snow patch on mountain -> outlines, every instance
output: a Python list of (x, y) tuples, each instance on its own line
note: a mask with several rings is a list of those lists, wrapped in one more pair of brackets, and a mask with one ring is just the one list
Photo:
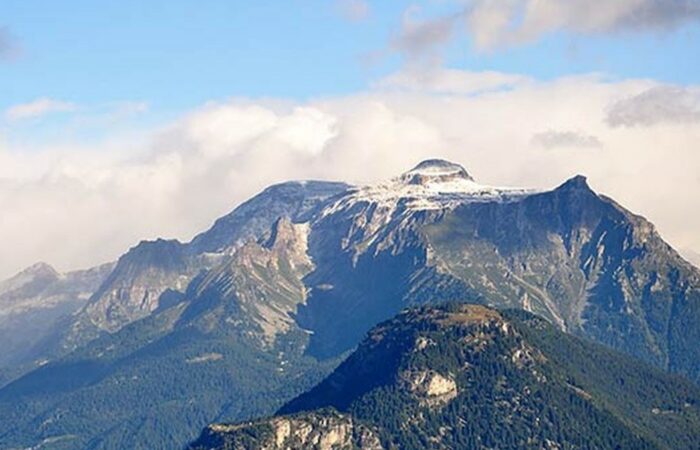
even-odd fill
[(398, 209), (410, 211), (423, 210), (439, 210), (452, 209), (464, 203), (483, 202), (505, 202), (518, 200), (541, 191), (529, 189), (483, 185), (476, 182), (461, 165), (442, 160), (428, 160), (421, 163), (411, 170), (391, 180), (371, 185), (357, 187), (349, 189), (348, 194), (340, 198), (324, 210), (323, 215), (329, 215), (361, 202), (373, 204), (390, 216)]

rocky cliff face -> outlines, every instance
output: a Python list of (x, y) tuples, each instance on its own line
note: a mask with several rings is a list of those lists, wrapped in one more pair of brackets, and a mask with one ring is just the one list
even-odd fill
[(115, 268), (103, 284), (92, 297), (84, 311), (94, 325), (103, 330), (113, 332), (133, 321), (146, 316), (158, 307), (160, 296), (168, 289), (183, 291), (199, 268), (207, 267), (201, 262), (188, 258), (184, 245), (176, 241), (157, 240), (152, 242), (142, 242), (120, 258)]
[(211, 425), (205, 429), (197, 443), (192, 449), (200, 449), (223, 448), (239, 450), (263, 449), (268, 450), (290, 450), (294, 449), (323, 450), (380, 450), (384, 449), (376, 432), (369, 427), (355, 422), (351, 416), (330, 411), (264, 420), (237, 425)]
[[(241, 327), (258, 336), (262, 345), (269, 346), (273, 344), (277, 336), (299, 329), (293, 318), (295, 311), (307, 299), (307, 289), (303, 281), (304, 276), (312, 270), (313, 264), (307, 253), (309, 228), (307, 224), (295, 224), (286, 218), (281, 218), (274, 223), (271, 229), (256, 242), (249, 242), (240, 247), (223, 263), (203, 275), (190, 286), (186, 297), (192, 306), (185, 312), (197, 311), (197, 321), (203, 329)], [(202, 314), (206, 307), (207, 313)]]
[(700, 390), (696, 386), (591, 343), (564, 334), (543, 320), (524, 312), (499, 312), (479, 305), (454, 305), (409, 310), (373, 329), (355, 352), (323, 382), (283, 407), (276, 417), (233, 425), (210, 425), (190, 448), (209, 449), (399, 448), (404, 449), (447, 448), (531, 448), (564, 449), (586, 447), (603, 449), (624, 448), (691, 448), (700, 433)]

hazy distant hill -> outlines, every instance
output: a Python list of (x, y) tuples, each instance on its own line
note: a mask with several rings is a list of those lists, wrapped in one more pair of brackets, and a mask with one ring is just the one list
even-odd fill
[(112, 269), (112, 264), (103, 265), (90, 270), (76, 271), (63, 274), (58, 272), (46, 263), (39, 263), (0, 283), (0, 340), (3, 346), (0, 356), (0, 368), (28, 362), (35, 356), (31, 353), (33, 348), (52, 328), (63, 317), (69, 316), (84, 306), (90, 296), (103, 281)]

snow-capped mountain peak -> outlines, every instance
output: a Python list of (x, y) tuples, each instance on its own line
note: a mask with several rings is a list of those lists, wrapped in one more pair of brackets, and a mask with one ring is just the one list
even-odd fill
[(324, 211), (324, 215), (346, 208), (357, 202), (368, 202), (391, 214), (398, 207), (407, 210), (432, 210), (451, 209), (461, 204), (475, 202), (499, 202), (515, 200), (539, 192), (531, 189), (490, 186), (479, 184), (461, 165), (440, 159), (431, 159), (422, 162), (409, 171), (388, 181), (354, 188)]

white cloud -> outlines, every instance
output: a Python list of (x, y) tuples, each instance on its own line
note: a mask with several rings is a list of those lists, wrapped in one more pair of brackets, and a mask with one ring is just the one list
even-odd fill
[(406, 90), (426, 93), (471, 95), (490, 91), (507, 90), (532, 81), (529, 77), (492, 71), (470, 72), (459, 70), (440, 68), (432, 68), (416, 70), (410, 68), (393, 74), (376, 82), (376, 87), (388, 89)]
[[(394, 176), (428, 157), (444, 157), (464, 164), (478, 179), (486, 183), (552, 188), (575, 173), (585, 173), (594, 187), (654, 221), (665, 236), (680, 247), (700, 249), (700, 177), (696, 171), (700, 164), (700, 123), (688, 123), (682, 134), (672, 127), (612, 127), (607, 123), (609, 105), (654, 87), (650, 81), (628, 80), (611, 82), (592, 75), (540, 82), (506, 74), (491, 75), (449, 72), (448, 82), (408, 83), (408, 87), (381, 88), (348, 96), (319, 99), (300, 103), (236, 100), (208, 104), (137, 142), (114, 139), (95, 148), (51, 146), (30, 151), (0, 146), (0, 248), (13, 258), (0, 258), (0, 278), (41, 259), (64, 268), (86, 266), (114, 258), (140, 239), (162, 236), (187, 240), (242, 201), (272, 183), (292, 179), (322, 178), (366, 182)], [(605, 144), (605, 151), (558, 152), (532, 143), (533, 136), (551, 130), (570, 142), (594, 137)]]
[(535, 134), (532, 139), (532, 143), (547, 149), (569, 148), (580, 149), (602, 148), (603, 144), (596, 136), (586, 134), (580, 131), (564, 131), (548, 130), (548, 131)]
[(700, 123), (700, 89), (693, 87), (670, 86), (666, 85), (652, 87), (632, 96), (617, 101), (609, 108), (607, 118), (608, 123), (613, 126), (651, 126), (659, 124), (685, 124)]
[(514, 45), (533, 41), (545, 34), (561, 30), (582, 34), (600, 34), (624, 31), (644, 31), (670, 29), (691, 21), (698, 21), (700, 17), (700, 3), (696, 0), (618, 0), (593, 4), (588, 0), (508, 0), (497, 2), (486, 0), (471, 1), (465, 13), (468, 26), (477, 48), (485, 49), (505, 45)]
[(74, 111), (78, 108), (75, 104), (68, 102), (52, 99), (47, 97), (43, 97), (27, 103), (18, 104), (8, 108), (5, 112), (5, 117), (10, 120), (14, 121), (19, 120), (39, 118), (48, 114), (62, 112), (69, 112)]
[(536, 41), (545, 35), (559, 31), (585, 35), (597, 35), (624, 32), (654, 32), (671, 30), (688, 23), (700, 21), (700, 0), (619, 0), (593, 3), (588, 0), (447, 0), (454, 6), (450, 14), (423, 20), (416, 18), (415, 8), (409, 8), (411, 21), (405, 21), (402, 31), (396, 41), (401, 52), (410, 55), (430, 53), (436, 53), (453, 38), (465, 33), (470, 37), (475, 48), (481, 50), (525, 44)]
[(428, 19), (420, 18), (421, 9), (414, 4), (404, 12), (402, 19), (401, 30), (391, 43), (393, 49), (407, 57), (411, 63), (431, 66), (440, 64), (440, 52), (445, 45), (453, 39), (455, 31), (455, 23), (461, 14), (451, 15)]

